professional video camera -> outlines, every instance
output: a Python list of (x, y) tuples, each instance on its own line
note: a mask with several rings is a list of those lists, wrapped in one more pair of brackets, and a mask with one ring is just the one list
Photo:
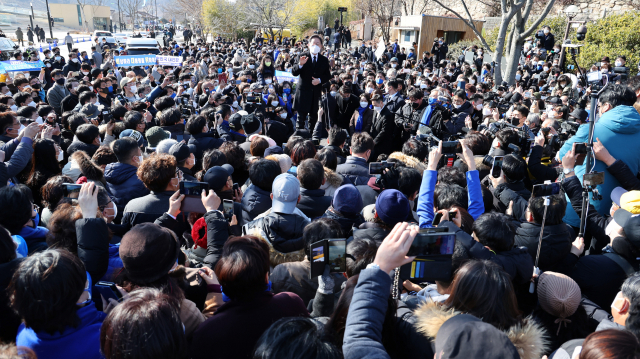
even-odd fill
[(586, 74), (587, 82), (588, 86), (592, 87), (591, 88), (592, 93), (595, 92), (599, 92), (608, 82), (609, 78), (598, 71), (593, 71)]
[(185, 95), (181, 96), (176, 96), (174, 100), (180, 109), (182, 116), (186, 117), (190, 117), (192, 115), (196, 113), (196, 109), (195, 109), (193, 104), (190, 100), (188, 95)]

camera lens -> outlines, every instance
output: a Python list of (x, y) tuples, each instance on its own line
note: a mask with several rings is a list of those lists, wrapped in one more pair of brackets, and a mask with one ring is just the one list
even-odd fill
[(489, 155), (485, 155), (485, 156), (482, 161), (482, 163), (489, 167), (492, 167), (494, 159), (493, 157)]

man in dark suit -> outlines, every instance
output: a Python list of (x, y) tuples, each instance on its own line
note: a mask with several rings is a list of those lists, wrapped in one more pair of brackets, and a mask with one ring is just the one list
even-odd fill
[(314, 129), (318, 116), (319, 101), (321, 97), (323, 85), (329, 82), (331, 78), (330, 67), (328, 59), (320, 53), (322, 49), (322, 40), (320, 36), (316, 34), (310, 37), (308, 45), (309, 53), (302, 54), (299, 58), (299, 63), (293, 66), (292, 71), (292, 76), (300, 76), (293, 103), (293, 110), (298, 111), (297, 128), (301, 129), (305, 128), (305, 122), (309, 114), (309, 128), (311, 132)]
[(394, 79), (387, 81), (386, 90), (387, 94), (385, 98), (384, 103), (389, 110), (394, 113), (399, 109), (403, 107), (405, 103), (404, 99), (400, 93), (398, 93), (398, 81)]
[(390, 111), (388, 107), (384, 105), (382, 96), (376, 93), (372, 98), (372, 102), (375, 112), (371, 129), (370, 134), (374, 142), (374, 147), (370, 158), (375, 161), (380, 154), (385, 154), (389, 155), (393, 149), (393, 143), (392, 139), (396, 132), (395, 117), (394, 113)]
[(339, 89), (339, 95), (336, 97), (337, 101), (337, 111), (335, 121), (335, 125), (341, 128), (349, 130), (349, 122), (354, 113), (359, 106), (359, 97), (353, 94), (352, 88), (349, 82), (348, 82)]

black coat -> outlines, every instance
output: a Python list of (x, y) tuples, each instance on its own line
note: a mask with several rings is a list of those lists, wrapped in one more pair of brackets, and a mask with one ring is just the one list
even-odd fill
[(310, 223), (306, 218), (295, 213), (289, 214), (272, 212), (265, 216), (248, 223), (243, 226), (243, 235), (254, 235), (259, 234), (269, 241), (273, 248), (277, 251), (283, 253), (288, 253), (298, 251), (304, 249), (305, 244), (302, 236), (304, 228)]
[(18, 329), (22, 321), (19, 315), (10, 307), (9, 296), (7, 289), (13, 275), (20, 265), (24, 258), (17, 258), (5, 263), (0, 263), (0, 318), (3, 318), (0, 321), (0, 341), (5, 342), (11, 342), (15, 341)]
[(384, 103), (385, 107), (389, 109), (392, 113), (396, 112), (405, 105), (405, 101), (400, 93), (396, 93), (393, 97), (388, 95), (385, 98)]
[(338, 213), (330, 207), (324, 214), (321, 218), (329, 218), (337, 221), (340, 225), (342, 230), (343, 236), (350, 237), (354, 228), (358, 228), (364, 221), (363, 215), (359, 214), (352, 216), (345, 216)]
[(78, 252), (78, 256), (84, 264), (85, 268), (92, 278), (92, 281), (95, 283), (103, 277), (107, 270), (109, 262), (109, 244), (110, 240), (108, 227), (106, 222), (100, 218), (81, 219), (75, 221), (75, 227), (77, 238)]
[[(308, 113), (317, 108), (317, 104), (321, 97), (322, 86), (328, 82), (331, 78), (330, 66), (328, 60), (325, 56), (318, 54), (315, 66), (312, 62), (312, 57), (308, 52), (302, 56), (307, 56), (307, 63), (301, 68), (299, 63), (293, 66), (292, 71), (292, 76), (300, 76), (293, 103), (293, 109), (301, 113)], [(320, 79), (321, 83), (316, 86), (312, 85), (312, 78)]]
[(216, 149), (220, 147), (225, 140), (218, 138), (212, 133), (200, 133), (196, 134), (192, 134), (190, 139), (187, 143), (195, 145), (196, 149), (195, 155), (197, 159), (202, 159), (205, 151), (212, 149)]
[(343, 150), (339, 147), (337, 146), (329, 145), (324, 147), (330, 149), (335, 153), (337, 157), (337, 161), (338, 165), (345, 163), (346, 159), (343, 155)]
[(312, 220), (319, 217), (323, 215), (332, 202), (332, 197), (328, 196), (325, 196), (325, 191), (322, 189), (310, 190), (302, 188), (301, 187), (300, 192), (301, 198), (297, 206), (304, 214)]
[[(141, 223), (153, 223), (165, 213), (169, 211), (169, 198), (175, 193), (172, 191), (165, 191), (158, 193), (152, 192), (145, 196), (131, 200), (125, 207), (122, 222), (125, 227), (130, 228)], [(175, 233), (180, 239), (185, 231), (190, 231), (190, 226), (186, 219), (187, 213), (182, 212), (177, 216), (178, 224), (174, 228)]]
[(247, 223), (251, 222), (255, 217), (270, 209), (272, 205), (272, 201), (270, 197), (270, 192), (261, 189), (253, 184), (244, 192), (241, 202), (242, 206), (242, 217), (244, 222)]
[(204, 215), (207, 231), (207, 253), (203, 262), (205, 266), (213, 269), (222, 255), (222, 249), (229, 236), (228, 231), (229, 226), (227, 221), (224, 217), (223, 214), (218, 211), (210, 211)]
[(358, 107), (359, 109), (359, 98), (352, 94), (346, 99), (341, 96), (337, 96), (336, 102), (337, 102), (336, 112), (336, 116), (334, 119), (336, 125), (341, 128), (348, 130), (351, 118)]
[(363, 206), (372, 205), (370, 204), (375, 204), (377, 197), (379, 194), (379, 192), (372, 188), (367, 184), (363, 185), (360, 185), (356, 186), (362, 198), (363, 202)]
[(391, 140), (396, 132), (395, 117), (394, 113), (390, 110), (388, 106), (384, 106), (380, 113), (375, 112), (371, 129), (370, 134), (374, 142), (374, 152), (376, 156), (371, 158), (375, 160), (379, 154), (385, 154), (389, 155), (393, 149), (393, 143)]
[[(545, 225), (538, 266), (541, 271), (558, 271), (560, 264), (570, 252), (575, 234), (568, 225), (562, 223), (557, 225)], [(526, 222), (521, 224), (516, 230), (515, 241), (516, 246), (526, 246), (531, 257), (535, 260), (537, 254), (541, 224)]]
[(373, 177), (369, 174), (369, 170), (366, 159), (354, 156), (348, 156), (345, 163), (337, 166), (336, 173), (343, 175), (347, 179), (356, 186), (360, 185), (364, 185), (368, 183), (369, 178)]

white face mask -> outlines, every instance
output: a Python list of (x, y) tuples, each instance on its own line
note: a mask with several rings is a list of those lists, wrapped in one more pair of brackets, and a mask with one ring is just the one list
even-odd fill
[(91, 86), (89, 86), (90, 91), (93, 91), (93, 87)]
[(10, 107), (13, 112), (16, 112), (18, 109), (17, 105), (13, 104), (15, 105), (11, 105)]
[(335, 91), (330, 91), (330, 93), (333, 97), (334, 96), (338, 93)]
[(475, 109), (479, 111), (483, 109), (483, 105), (482, 104), (477, 104), (475, 107), (477, 108)]
[(377, 112), (381, 112), (382, 108), (383, 107), (374, 106), (374, 110)]
[(371, 93), (375, 90), (373, 88), (369, 87), (367, 87), (366, 92), (367, 93)]
[(37, 106), (35, 102), (33, 100), (27, 105), (35, 108)]
[(469, 82), (469, 83), (473, 85), (474, 83), (475, 85), (475, 80), (474, 79), (470, 79)]
[(311, 53), (314, 54), (318, 54), (320, 51), (320, 47), (317, 45), (313, 45), (309, 47)]
[(232, 105), (232, 106), (237, 108), (238, 106), (238, 101), (234, 101)]
[(271, 104), (273, 107), (277, 107), (279, 104), (279, 102), (277, 101), (272, 101)]
[(250, 69), (254, 69), (255, 65), (250, 64), (249, 66), (248, 64), (248, 68)]
[(138, 159), (138, 163), (139, 165), (142, 164), (144, 158), (142, 157), (144, 156), (136, 156)]
[(57, 156), (57, 160), (58, 162), (62, 162), (64, 158), (64, 154), (62, 150), (60, 150)]
[(621, 61), (615, 61), (615, 67), (621, 67), (623, 66)]
[(545, 71), (545, 72), (549, 70), (549, 69), (546, 65), (544, 68), (543, 66), (543, 71)]
[(42, 117), (38, 116), (35, 120), (38, 124), (43, 124), (43, 120)]
[(396, 68), (397, 66), (397, 64), (393, 64), (392, 62), (391, 66), (392, 68)]
[(283, 113), (281, 113), (280, 116), (282, 119), (286, 119), (287, 117), (287, 113), (285, 112)]
[(272, 79), (266, 79), (265, 82), (267, 84), (271, 84), (272, 83)]
[(72, 62), (77, 63), (78, 61), (78, 59), (76, 58), (72, 58), (71, 61), (74, 61)]
[(363, 108), (367, 107), (368, 105), (368, 103), (366, 102), (360, 102), (360, 107)]
[(87, 71), (82, 71), (82, 72), (85, 76), (89, 74), (89, 72)]
[(18, 132), (21, 133), (22, 133), (22, 131), (26, 128), (25, 126), (21, 124), (21, 125)]
[(131, 86), (130, 87), (130, 91), (135, 94), (137, 90), (137, 86), (133, 85)]
[(420, 83), (420, 88), (423, 89), (427, 88), (428, 87), (427, 84), (422, 83), (421, 85)]
[(548, 29), (544, 29), (543, 33), (544, 31), (544, 34), (548, 34), (549, 32), (549, 30)]
[(483, 108), (482, 110), (483, 116), (487, 116), (492, 114), (491, 110), (488, 108)]

